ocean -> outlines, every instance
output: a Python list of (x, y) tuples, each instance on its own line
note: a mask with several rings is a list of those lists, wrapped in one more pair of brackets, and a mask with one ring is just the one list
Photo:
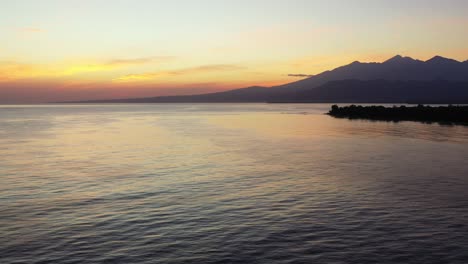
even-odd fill
[(434, 124), (337, 119), (324, 114), (330, 108), (329, 104), (98, 104), (68, 105), (0, 105), (0, 263), (340, 263), (468, 263), (468, 127)]

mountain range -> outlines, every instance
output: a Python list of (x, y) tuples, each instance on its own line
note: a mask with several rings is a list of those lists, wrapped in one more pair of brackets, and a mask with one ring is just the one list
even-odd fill
[(461, 62), (439, 56), (423, 61), (398, 55), (382, 63), (364, 63), (356, 61), (350, 64), (291, 83), (272, 87), (261, 87), (257, 86), (214, 93), (178, 96), (161, 96), (157, 97), (86, 101), (86, 103), (160, 103), (209, 102), (296, 102), (375, 103), (468, 103), (468, 61)]

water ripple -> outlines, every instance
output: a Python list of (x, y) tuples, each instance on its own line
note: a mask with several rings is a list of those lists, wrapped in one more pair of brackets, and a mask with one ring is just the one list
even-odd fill
[(196, 105), (31, 106), (0, 107), (0, 263), (461, 263), (468, 263), (468, 172), (467, 159), (468, 127), (447, 127), (408, 122), (395, 123), (337, 120), (321, 114), (330, 106), (320, 105), (264, 105), (260, 104)]

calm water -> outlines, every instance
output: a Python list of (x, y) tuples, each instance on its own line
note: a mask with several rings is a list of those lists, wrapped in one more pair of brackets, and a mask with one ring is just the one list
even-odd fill
[(161, 105), (86, 105), (0, 106), (0, 263), (362, 263), (468, 263), (468, 127), (431, 125), (411, 122), (391, 123), (337, 119), (324, 115), (330, 105), (232, 104), (165, 104)]

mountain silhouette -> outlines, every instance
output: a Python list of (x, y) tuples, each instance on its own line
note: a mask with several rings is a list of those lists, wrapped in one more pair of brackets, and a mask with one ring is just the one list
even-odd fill
[(352, 79), (359, 80), (398, 80), (405, 81), (414, 80), (425, 81), (438, 80), (461, 81), (468, 81), (468, 68), (466, 64), (457, 61), (436, 56), (426, 62), (413, 59), (409, 57), (403, 57), (398, 55), (382, 63), (363, 63), (356, 61), (350, 64), (335, 69), (331, 71), (327, 71), (309, 78), (280, 86), (278, 88), (289, 88), (303, 90), (313, 88), (331, 81)]
[(423, 61), (397, 55), (381, 63), (363, 63), (359, 61), (294, 82), (272, 87), (261, 87), (257, 86), (214, 93), (194, 95), (176, 96), (162, 96), (158, 97), (108, 100), (95, 100), (86, 102), (101, 103), (129, 103), (196, 102), (332, 102), (363, 103), (367, 102), (396, 103), (416, 102), (421, 103), (468, 103), (468, 60), (463, 62), (439, 56)]
[(316, 88), (297, 92), (285, 97), (274, 100), (271, 102), (311, 102), (318, 103), (322, 102), (351, 103), (429, 103), (451, 103), (455, 104), (468, 103), (468, 82), (450, 81), (439, 80), (431, 81), (371, 80), (366, 81), (360, 80), (342, 80), (338, 81), (332, 81)]

